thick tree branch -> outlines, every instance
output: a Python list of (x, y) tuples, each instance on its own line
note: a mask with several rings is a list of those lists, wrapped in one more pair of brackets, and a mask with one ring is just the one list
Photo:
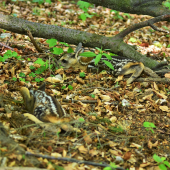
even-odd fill
[(169, 13), (170, 13), (170, 10), (162, 5), (162, 2), (165, 0), (121, 0), (123, 1), (119, 0), (83, 0), (85, 1), (94, 4), (98, 6), (102, 6), (105, 7), (119, 11), (127, 13), (136, 14), (149, 15), (154, 17), (162, 15)]
[(110, 49), (112, 53), (120, 54), (124, 56), (144, 63), (144, 65), (150, 68), (154, 68), (158, 63), (157, 61), (151, 59), (144, 56), (139, 53), (129, 45), (123, 42), (123, 39), (115, 36), (116, 37), (106, 37), (101, 35), (93, 34), (86, 32), (72, 29), (64, 28), (59, 26), (42, 24), (38, 23), (31, 22), (26, 20), (10, 16), (7, 16), (0, 14), (0, 28), (17, 33), (27, 35), (28, 28), (34, 37), (39, 37), (48, 39), (53, 38), (58, 39), (56, 40), (65, 42), (76, 45), (80, 42), (82, 42), (84, 46), (90, 47), (94, 48), (97, 47), (105, 49)]

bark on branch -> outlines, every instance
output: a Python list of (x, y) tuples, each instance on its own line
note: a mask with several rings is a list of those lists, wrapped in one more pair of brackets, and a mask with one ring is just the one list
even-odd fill
[[(48, 39), (53, 38), (58, 39), (56, 40), (65, 42), (76, 45), (80, 42), (82, 42), (84, 46), (95, 48), (93, 47), (97, 47), (105, 49), (109, 49), (114, 53), (119, 54), (132, 59), (143, 62), (145, 66), (146, 66), (152, 69), (153, 68), (158, 64), (158, 62), (144, 56), (139, 53), (129, 45), (123, 42), (123, 37), (132, 31), (146, 25), (145, 21), (143, 25), (141, 24), (137, 24), (136, 29), (135, 26), (128, 28), (121, 33), (114, 37), (106, 37), (101, 35), (93, 34), (87, 32), (71, 29), (65, 28), (58, 26), (53, 25), (49, 25), (38, 23), (31, 22), (26, 20), (10, 16), (8, 16), (0, 14), (0, 28), (17, 33), (27, 35), (27, 33), (28, 29), (32, 34), (35, 37), (39, 37)], [(155, 22), (161, 21), (163, 20), (167, 20), (167, 19), (170, 15), (164, 15), (166, 16), (157, 17), (159, 18), (153, 21)], [(148, 22), (153, 20), (151, 19), (152, 20), (148, 20)]]
[(169, 13), (170, 13), (170, 10), (162, 5), (162, 2), (165, 0), (125, 0), (119, 1), (121, 0), (83, 0), (85, 1), (94, 4), (98, 6), (102, 6), (105, 7), (119, 11), (127, 13), (136, 14), (149, 15), (154, 17), (162, 15)]

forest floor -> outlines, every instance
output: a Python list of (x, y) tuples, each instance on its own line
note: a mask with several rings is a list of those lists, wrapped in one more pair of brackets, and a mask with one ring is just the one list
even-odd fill
[[(58, 60), (60, 56), (50, 54), (50, 52), (38, 53), (33, 45), (27, 36), (10, 32), (0, 29), (0, 42), (6, 44), (14, 49), (20, 57), (10, 57), (0, 63), (0, 95), (0, 101), (4, 103), (0, 108), (0, 119), (8, 134), (18, 145), (26, 151), (31, 153), (58, 157), (68, 157), (67, 161), (56, 160), (42, 157), (34, 158), (38, 160), (38, 165), (31, 161), (29, 156), (25, 154), (19, 155), (12, 151), (6, 146), (1, 145), (0, 149), (1, 153), (1, 167), (30, 167), (34, 167), (47, 169), (66, 170), (93, 170), (104, 169), (101, 164), (110, 164), (124, 169), (155, 170), (159, 169), (158, 164), (159, 159), (170, 161), (169, 155), (170, 151), (170, 89), (169, 84), (158, 82), (133, 82), (130, 86), (126, 86), (125, 78), (116, 84), (115, 77), (104, 72), (97, 74), (90, 73), (80, 74), (80, 70), (70, 70), (56, 69), (54, 61)], [(47, 3), (43, 4), (33, 3), (29, 1), (18, 2), (13, 4), (4, 1), (0, 6), (0, 13), (8, 15), (12, 8), (12, 15), (31, 21), (85, 31), (92, 33), (108, 36), (114, 36), (131, 25), (152, 18), (149, 16), (143, 15), (127, 14), (100, 7), (91, 6), (88, 11), (90, 17), (83, 21), (79, 17), (84, 18), (84, 11), (79, 8), (74, 1), (66, 1), (49, 4)], [(71, 124), (77, 130), (69, 132), (62, 131), (58, 133), (51, 129), (46, 130), (23, 115), (24, 111), (24, 102), (19, 92), (20, 88), (24, 86), (37, 88), (46, 80), (46, 92), (58, 98), (66, 112), (71, 116), (73, 120)], [(127, 44), (135, 45), (138, 52), (145, 54), (149, 57), (158, 61), (169, 60), (170, 50), (168, 46), (170, 43), (170, 37), (166, 33), (154, 31), (149, 26), (135, 31), (126, 36), (124, 40)], [(35, 38), (39, 46), (46, 52), (49, 48), (45, 39)], [(45, 62), (51, 60), (51, 69), (40, 70), (42, 65), (36, 61)], [(57, 83), (49, 81), (48, 77), (57, 75), (58, 73), (63, 79)], [(160, 22), (155, 24), (158, 27), (169, 31), (170, 27), (167, 22)], [(8, 48), (0, 46), (0, 56), (11, 55)], [(85, 163), (71, 162), (70, 157), (80, 161), (88, 161)], [(69, 47), (62, 46), (65, 53)], [(97, 164), (91, 165), (86, 163), (92, 162)], [(69, 44), (74, 50), (76, 46)], [(142, 73), (141, 77), (148, 77)], [(159, 165), (164, 166), (162, 161)]]

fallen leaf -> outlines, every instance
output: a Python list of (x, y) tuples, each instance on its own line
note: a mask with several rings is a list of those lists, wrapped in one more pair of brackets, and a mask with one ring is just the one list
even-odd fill
[(159, 108), (163, 111), (169, 112), (169, 108), (166, 106), (159, 106)]
[(80, 152), (81, 153), (86, 154), (88, 151), (87, 147), (86, 149), (82, 144), (78, 149)]

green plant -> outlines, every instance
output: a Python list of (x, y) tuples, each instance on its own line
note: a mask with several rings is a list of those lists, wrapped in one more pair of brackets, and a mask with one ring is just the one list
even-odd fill
[(146, 129), (148, 132), (149, 130), (153, 133), (154, 133), (153, 128), (155, 128), (157, 127), (153, 124), (155, 123), (150, 122), (144, 122), (143, 125)]
[(79, 75), (82, 79), (83, 78), (87, 75), (83, 72), (80, 72)]
[(166, 1), (162, 3), (164, 6), (169, 8), (170, 10), (170, 2)]
[(0, 62), (5, 62), (5, 60), (9, 59), (7, 58), (12, 58), (13, 57), (17, 59), (20, 59), (22, 57), (17, 55), (19, 54), (16, 52), (10, 51), (12, 50), (7, 50), (7, 52), (2, 56), (4, 57), (0, 56)]
[(114, 169), (117, 168), (116, 164), (113, 162), (111, 162), (110, 165), (110, 167), (106, 167), (102, 170), (112, 170), (114, 167)]
[(119, 13), (119, 11), (113, 10), (110, 11), (115, 13), (114, 19), (118, 20), (119, 19), (123, 20), (123, 18)]
[(94, 15), (90, 15), (88, 12), (88, 8), (92, 5), (90, 3), (79, 0), (77, 3), (77, 4), (79, 7), (81, 9), (85, 12), (81, 14), (80, 13), (79, 18), (84, 21), (85, 21), (87, 17), (88, 18), (92, 18), (93, 16)]
[(71, 90), (73, 90), (73, 86), (69, 85), (68, 88)]
[(101, 59), (103, 55), (107, 57), (108, 60), (112, 60), (112, 57), (108, 54), (103, 51), (105, 51), (109, 50), (110, 49), (106, 49), (102, 50), (102, 47), (101, 49), (96, 47), (97, 50), (99, 50), (99, 54), (96, 55), (95, 53), (91, 52), (84, 52), (80, 54), (81, 56), (90, 57), (95, 57), (95, 65), (97, 65), (98, 64), (100, 60), (106, 64), (110, 69), (114, 70), (114, 68), (110, 62), (106, 60), (101, 60)]
[(67, 53), (71, 53), (75, 51), (70, 47), (69, 46), (67, 43), (63, 42), (59, 42), (55, 39), (51, 38), (53, 39), (49, 39), (46, 41), (49, 45), (49, 47), (53, 47), (49, 50), (54, 54), (59, 55), (63, 53), (64, 52), (62, 48), (55, 47), (53, 46), (57, 45), (57, 42), (62, 45), (64, 45), (68, 47), (69, 47), (67, 51)]
[(95, 98), (95, 95), (94, 94), (90, 94), (91, 97), (94, 98)]
[(167, 167), (170, 168), (170, 163), (168, 161), (164, 161), (167, 159), (164, 157), (160, 157), (156, 154), (154, 154), (153, 157), (153, 159), (157, 162), (160, 169), (163, 170), (167, 170)]
[(34, 9), (33, 7), (33, 15), (38, 15), (39, 17), (41, 10), (39, 8), (35, 7)]

